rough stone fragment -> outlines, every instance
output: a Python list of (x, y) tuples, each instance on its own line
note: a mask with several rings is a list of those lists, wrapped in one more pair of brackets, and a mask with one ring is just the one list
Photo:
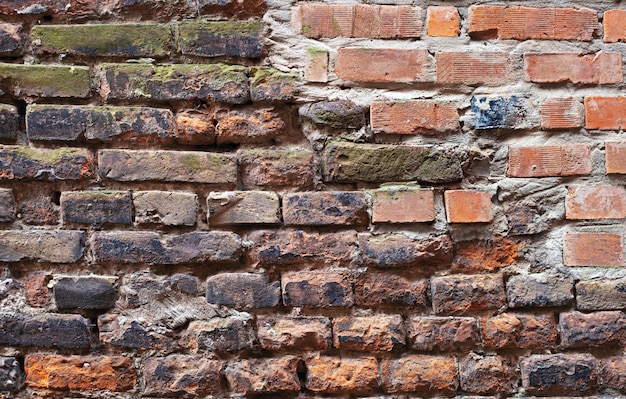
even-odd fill
[(235, 352), (245, 349), (252, 348), (256, 340), (256, 336), (253, 329), (251, 319), (247, 318), (243, 316), (228, 317), (224, 318), (216, 317), (209, 320), (197, 320), (190, 323), (187, 329), (183, 334), (188, 340), (188, 346), (195, 352)]
[(366, 124), (365, 115), (362, 108), (350, 100), (333, 100), (331, 101), (322, 101), (311, 104), (306, 104), (301, 107), (299, 111), (300, 116), (308, 120), (317, 125), (340, 129), (359, 129)]
[(0, 189), (0, 222), (9, 222), (14, 220), (16, 207), (14, 198), (13, 193), (11, 189)]
[(63, 20), (69, 19), (70, 20), (88, 18), (97, 15), (97, 2), (69, 1), (63, 0), (11, 0), (9, 1), (3, 1), (0, 5), (0, 14), (5, 15), (17, 15), (24, 19), (24, 17), (37, 16), (42, 17), (42, 14)]
[(171, 346), (170, 340), (162, 334), (146, 330), (139, 322), (128, 317), (112, 314), (103, 314), (98, 319), (99, 340), (103, 344), (126, 349), (139, 349), (144, 350), (165, 349)]
[(34, 259), (47, 262), (58, 263), (72, 263), (77, 261), (82, 257), (84, 248), (85, 240), (84, 232), (67, 230), (6, 230), (0, 232), (0, 261), (7, 262), (15, 262), (25, 259)]
[(281, 279), (283, 300), (285, 306), (293, 306), (314, 308), (319, 307), (345, 307), (354, 305), (354, 297), (351, 279), (351, 273), (347, 271), (299, 271), (295, 272), (284, 272)]
[(461, 362), (459, 368), (460, 385), (462, 390), (467, 392), (479, 394), (501, 394), (513, 392), (513, 381), (514, 375), (510, 367), (501, 356), (483, 356), (472, 353)]
[(0, 63), (0, 81), (4, 89), (17, 97), (25, 97), (29, 96), (38, 97), (66, 97), (85, 98), (89, 96), (91, 90), (90, 85), (89, 67), (79, 66), (31, 65), (29, 64), (16, 64)]
[(259, 58), (262, 54), (263, 48), (263, 25), (259, 22), (219, 21), (209, 22), (183, 22), (176, 25), (177, 34), (176, 43), (182, 54), (195, 55), (205, 57), (216, 57), (221, 56)]
[(366, 196), (361, 192), (353, 192), (346, 191), (342, 192), (303, 192), (287, 194), (283, 196), (283, 217), (285, 225), (297, 226), (318, 225), (366, 225), (368, 222), (367, 205)]
[(236, 262), (240, 259), (242, 246), (241, 238), (234, 233), (217, 231), (205, 232), (200, 231), (180, 234), (164, 235), (155, 232), (145, 231), (112, 231), (110, 232), (95, 232), (91, 238), (91, 248), (95, 261), (103, 262), (162, 264), (194, 263), (209, 262)]
[(277, 282), (270, 283), (269, 279), (266, 275), (246, 273), (223, 273), (208, 278), (206, 284), (206, 298), (209, 303), (220, 305), (246, 309), (251, 308), (260, 308), (276, 306), (279, 302), (281, 293), (280, 288), (280, 284)]
[(208, 221), (210, 226), (216, 226), (240, 224), (277, 224), (281, 222), (280, 213), (280, 201), (278, 196), (275, 192), (257, 191), (226, 191), (224, 192), (210, 192), (207, 201), (207, 205)]
[(520, 366), (522, 378), (522, 385), (528, 393), (544, 396), (557, 395), (571, 395), (575, 394), (584, 395), (594, 391), (597, 384), (598, 376), (597, 361), (593, 356), (586, 354), (555, 354), (551, 355), (532, 355), (521, 360)]
[(313, 187), (313, 152), (306, 150), (272, 150), (257, 149), (253, 150), (243, 150), (239, 151), (237, 156), (243, 188), (252, 190), (260, 188), (279, 187), (290, 187), (304, 189)]
[(107, 223), (124, 224), (132, 224), (132, 204), (130, 191), (101, 191), (91, 190), (89, 191), (62, 192), (60, 199), (60, 203), (64, 222), (92, 224), (98, 225)]
[(299, 391), (301, 388), (297, 373), (298, 359), (292, 356), (288, 356), (280, 358), (237, 360), (232, 362), (223, 370), (230, 387), (233, 392), (241, 394), (271, 393)]
[(144, 394), (150, 396), (161, 396), (183, 398), (193, 398), (200, 397), (220, 391), (220, 373), (221, 363), (216, 360), (211, 360), (198, 357), (181, 355), (172, 355), (165, 357), (153, 357), (145, 359), (143, 372), (145, 383)]
[(493, 271), (509, 266), (515, 263), (519, 257), (518, 250), (523, 246), (510, 240), (503, 236), (496, 236), (492, 239), (486, 240), (478, 240), (458, 242), (456, 245), (456, 252), (454, 262), (454, 269), (459, 271), (468, 272)]
[(525, 274), (513, 275), (507, 281), (506, 286), (509, 308), (530, 307), (539, 307), (562, 306), (569, 304), (574, 298), (573, 292), (574, 284), (573, 278), (568, 274), (547, 272), (549, 273)]
[(569, 348), (607, 347), (624, 344), (626, 336), (626, 319), (621, 311), (609, 311), (597, 312), (586, 314), (575, 311), (561, 314), (559, 320), (561, 343), (564, 347)]
[(352, 350), (374, 352), (388, 352), (405, 345), (406, 339), (406, 335), (402, 317), (399, 315), (391, 316), (351, 317), (339, 317), (333, 319), (333, 331), (334, 347), (343, 350)]
[(435, 277), (431, 279), (431, 285), (433, 309), (435, 313), (442, 314), (461, 314), (473, 311), (480, 310), (498, 309), (505, 306), (506, 300), (504, 286), (501, 275), (453, 275), (441, 277)]
[(77, 180), (90, 178), (94, 176), (94, 164), (93, 155), (89, 152), (80, 148), (37, 149), (25, 146), (0, 146), (0, 180), (15, 180), (30, 179), (54, 181), (59, 180)]
[(52, 347), (63, 349), (88, 349), (90, 345), (90, 324), (88, 320), (79, 315), (45, 314), (40, 314), (31, 316), (13, 313), (1, 313), (0, 318), (0, 345), (19, 346)]
[[(19, 114), (17, 108), (11, 105), (4, 104), (0, 104), (0, 139), (14, 139), (16, 138), (19, 126)], [(2, 42), (1, 35), (1, 27), (0, 30), (0, 43)]]
[(463, 118), (470, 123), (468, 124), (472, 127), (479, 130), (488, 129), (531, 129), (540, 126), (541, 120), (537, 105), (532, 98), (527, 95), (512, 95), (509, 97), (503, 97), (483, 96), (479, 97), (473, 96), (470, 103), (470, 112)]
[(363, 306), (382, 306), (389, 305), (410, 306), (415, 309), (425, 307), (427, 303), (426, 292), (428, 285), (428, 280), (410, 281), (403, 277), (392, 275), (385, 273), (363, 273), (355, 280), (355, 304)]
[(331, 346), (332, 335), (331, 324), (330, 320), (325, 317), (302, 317), (263, 315), (257, 316), (257, 323), (258, 337), (261, 345), (264, 349), (273, 351), (284, 350), (325, 350)]
[(551, 349), (556, 345), (557, 331), (556, 322), (553, 314), (540, 314), (536, 315), (532, 314), (502, 313), (502, 314), (482, 320), (482, 337), (486, 348), (495, 349), (509, 348), (530, 349)]
[(250, 67), (250, 99), (255, 102), (261, 101), (284, 102), (289, 102), (293, 100), (297, 92), (296, 86), (298, 78), (297, 73), (290, 72), (286, 73), (270, 67)]
[(171, 191), (134, 191), (132, 200), (135, 213), (135, 221), (140, 224), (162, 224), (168, 226), (191, 226), (196, 225), (198, 204), (198, 198), (197, 194), (189, 192)]
[(23, 377), (22, 373), (20, 369), (20, 365), (17, 358), (13, 357), (8, 357), (0, 356), (0, 392), (5, 391), (13, 392), (18, 390), (21, 386)]
[(307, 376), (305, 384), (306, 388), (314, 392), (335, 393), (346, 393), (371, 392), (377, 389), (378, 383), (378, 361), (373, 357), (363, 357), (354, 359), (327, 357), (314, 357), (306, 360)]
[(407, 337), (409, 344), (413, 349), (421, 351), (464, 351), (482, 347), (477, 320), (470, 317), (427, 317), (417, 316), (409, 319), (407, 323)]
[(376, 267), (391, 267), (422, 266), (427, 265), (431, 266), (448, 265), (452, 262), (453, 254), (453, 244), (449, 236), (445, 235), (423, 239), (413, 239), (401, 234), (381, 235), (372, 235), (368, 233), (360, 233), (358, 238), (364, 265)]
[(113, 278), (91, 277), (63, 277), (54, 285), (53, 290), (56, 304), (58, 309), (108, 309), (114, 306), (118, 295), (118, 291)]
[(578, 281), (575, 286), (576, 292), (576, 309), (587, 311), (604, 310), (617, 310), (626, 308), (626, 279), (601, 279), (584, 281)]
[(398, 185), (370, 191), (368, 192), (372, 197), (372, 223), (408, 223), (431, 222), (435, 220), (434, 191), (429, 189), (424, 189), (416, 187)]
[(457, 388), (458, 384), (458, 379), (457, 370), (454, 359), (419, 355), (412, 355), (396, 360), (382, 360), (382, 373), (383, 387), (385, 392), (394, 393), (398, 392), (435, 393), (447, 396), (453, 395)]

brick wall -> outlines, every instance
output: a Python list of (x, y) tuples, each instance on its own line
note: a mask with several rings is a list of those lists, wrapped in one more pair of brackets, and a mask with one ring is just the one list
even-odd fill
[(363, 398), (585, 396), (626, 394), (626, 279), (624, 249), (626, 206), (626, 100), (622, 62), (626, 49), (626, 10), (620, 2), (499, 2), (497, 6), (468, 1), (373, 0), (368, 2), (251, 0), (3, 0), (0, 9), (0, 397), (13, 398), (272, 398)]

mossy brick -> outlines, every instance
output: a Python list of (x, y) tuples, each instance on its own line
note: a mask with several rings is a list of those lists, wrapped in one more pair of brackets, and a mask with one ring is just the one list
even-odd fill
[(173, 113), (167, 109), (144, 107), (86, 106), (48, 105), (29, 105), (26, 112), (26, 127), (29, 139), (35, 141), (75, 141), (81, 139), (92, 141), (109, 142), (114, 140), (141, 144), (157, 142), (173, 141), (176, 135), (176, 123)]
[(20, 365), (19, 360), (15, 357), (10, 357), (0, 356), (0, 392), (5, 391), (11, 392), (16, 391), (21, 387), (23, 376)]
[(99, 262), (108, 262), (132, 264), (165, 265), (170, 265), (182, 263), (203, 263), (207, 262), (220, 263), (235, 263), (241, 258), (242, 246), (241, 238), (236, 234), (229, 232), (213, 231), (209, 232), (205, 231), (162, 235), (156, 232), (148, 231), (112, 231), (108, 232), (97, 232), (92, 235), (90, 243), (93, 259)]
[(14, 197), (11, 189), (0, 189), (0, 222), (9, 222), (14, 220), (15, 216), (16, 206)]
[(0, 146), (0, 180), (15, 180), (30, 179), (54, 181), (59, 180), (79, 180), (94, 177), (94, 164), (93, 155), (86, 150), (77, 148), (42, 149), (25, 146)]
[[(17, 108), (11, 105), (5, 104), (0, 104), (0, 139), (14, 139), (16, 138), (19, 126), (19, 114)], [(2, 40), (0, 37), (0, 42)]]
[(271, 67), (250, 67), (250, 96), (253, 101), (289, 102), (294, 100), (297, 90), (298, 75), (294, 72), (283, 72)]
[(111, 149), (99, 151), (98, 156), (101, 176), (110, 179), (120, 181), (160, 181), (206, 183), (235, 183), (237, 176), (237, 168), (235, 156), (227, 154), (202, 152), (153, 150), (118, 150)]
[(77, 309), (104, 310), (112, 308), (115, 304), (118, 294), (118, 290), (115, 283), (116, 277), (76, 276), (78, 277), (62, 277), (54, 284), (53, 289), (55, 302), (58, 309)]
[(91, 328), (89, 320), (79, 315), (61, 314), (46, 314), (28, 315), (20, 313), (0, 313), (0, 345), (19, 346), (53, 347), (61, 349), (88, 349), (90, 345), (90, 334)]
[(447, 183), (462, 180), (463, 172), (461, 165), (461, 155), (454, 150), (427, 145), (388, 145), (333, 142), (326, 146), (322, 154), (322, 176), (325, 182), (341, 183), (362, 182), (369, 182), (416, 181), (430, 183)]
[(155, 66), (150, 64), (108, 64), (100, 64), (101, 82), (100, 93), (105, 100), (112, 99), (120, 100), (125, 99), (150, 99), (160, 101), (187, 100), (204, 100), (239, 104), (246, 103), (250, 97), (248, 80), (246, 67), (217, 64), (180, 64)]
[(19, 24), (4, 23), (0, 23), (0, 55), (5, 56), (14, 56), (20, 54), (22, 51), (22, 35), (21, 37), (22, 26)]
[(89, 67), (77, 66), (43, 65), (14, 64), (0, 63), (0, 82), (5, 91), (7, 91), (18, 97), (67, 97), (84, 98), (89, 97), (91, 88), (90, 83)]
[(31, 35), (36, 53), (45, 54), (72, 54), (84, 56), (112, 56), (135, 57), (163, 57), (169, 54), (168, 48), (171, 36), (171, 26), (164, 24), (83, 24), (79, 25), (37, 25), (32, 28)]
[(255, 21), (212, 21), (210, 22), (183, 22), (176, 25), (176, 43), (179, 51), (183, 54), (207, 57), (214, 57), (225, 56), (234, 57), (257, 58), (262, 55), (263, 47), (263, 24)]
[(84, 248), (85, 238), (84, 232), (68, 230), (5, 230), (0, 232), (0, 261), (5, 262), (16, 262), (26, 259), (34, 259), (45, 262), (58, 263), (72, 263), (77, 261), (82, 257)]
[(92, 190), (88, 191), (62, 192), (60, 199), (60, 203), (64, 222), (100, 225), (105, 223), (128, 224), (132, 224), (132, 203), (130, 191), (102, 191)]

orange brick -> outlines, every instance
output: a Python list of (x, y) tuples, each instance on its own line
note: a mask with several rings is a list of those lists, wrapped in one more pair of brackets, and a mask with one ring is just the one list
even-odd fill
[(473, 38), (492, 38), (525, 40), (529, 39), (546, 40), (570, 40), (591, 41), (598, 27), (598, 20), (596, 11), (585, 8), (578, 9), (568, 8), (541, 8), (493, 6), (485, 5), (475, 5), (469, 7), (469, 24), (468, 33)]
[(591, 154), (589, 146), (582, 144), (571, 144), (561, 146), (553, 145), (526, 147), (509, 147), (509, 163), (508, 176), (515, 177), (539, 177), (560, 176), (587, 175), (591, 173)]
[(594, 55), (585, 55), (577, 53), (524, 53), (524, 69), (526, 81), (541, 83), (548, 83), (567, 82), (589, 84), (609, 84), (623, 82), (622, 57), (620, 53), (601, 52)]
[(626, 217), (626, 189), (622, 186), (616, 186), (605, 185), (601, 186), (569, 186), (566, 198), (566, 219), (574, 220), (589, 219), (622, 218)]
[(444, 195), (447, 219), (451, 223), (465, 223), (488, 222), (493, 220), (491, 205), (491, 194), (485, 192), (481, 192), (462, 190), (446, 190)]
[(540, 109), (542, 120), (542, 129), (558, 129), (577, 128), (582, 127), (583, 123), (582, 112), (583, 107), (581, 102), (574, 98), (556, 98), (552, 99), (547, 99), (542, 105)]
[(626, 142), (606, 142), (606, 172), (609, 174), (626, 174)]
[(564, 264), (568, 266), (624, 266), (623, 242), (623, 238), (621, 234), (599, 233), (566, 233), (563, 240)]
[(307, 48), (306, 51), (305, 64), (305, 68), (304, 72), (306, 80), (312, 82), (328, 82), (328, 53), (326, 50), (315, 48)]
[(605, 11), (603, 18), (604, 41), (608, 43), (613, 43), (621, 41), (626, 41), (626, 10), (620, 10), (617, 9), (613, 10)]
[(26, 356), (25, 362), (26, 382), (28, 386), (39, 388), (67, 390), (96, 390), (125, 391), (134, 387), (136, 379), (130, 358), (119, 356), (69, 356), (34, 354)]
[(454, 393), (458, 385), (458, 376), (456, 364), (453, 358), (444, 358), (420, 355), (411, 355), (400, 359), (390, 360), (383, 360), (381, 368), (382, 372), (383, 387), (385, 392), (394, 393), (398, 392), (425, 393), (438, 393), (448, 396)]
[(427, 50), (413, 49), (367, 48), (340, 48), (337, 55), (335, 66), (335, 73), (340, 79), (358, 82), (403, 82), (408, 83), (417, 81), (421, 82), (428, 81), (427, 74), (429, 63)]
[(459, 16), (457, 8), (453, 6), (430, 6), (427, 10), (427, 31), (429, 36), (438, 36), (449, 37), (458, 36), (460, 31), (459, 24)]
[(435, 217), (434, 198), (434, 191), (427, 189), (408, 189), (404, 188), (396, 189), (387, 188), (374, 191), (371, 193), (373, 198), (372, 209), (372, 223), (410, 223), (429, 222), (434, 221)]
[(306, 360), (307, 375), (305, 384), (307, 389), (314, 392), (337, 393), (356, 393), (360, 392), (364, 393), (368, 393), (376, 390), (378, 386), (378, 363), (375, 357), (364, 357), (355, 359), (334, 357), (322, 357), (316, 356)]
[(506, 83), (510, 78), (510, 62), (508, 54), (499, 52), (439, 52), (435, 54), (437, 68), (436, 75), (436, 82), (446, 84), (497, 84)]
[(451, 104), (440, 103), (430, 100), (415, 100), (404, 102), (373, 102), (370, 109), (371, 119), (371, 127), (376, 133), (399, 134), (410, 134), (455, 131), (459, 130), (459, 118), (457, 108)]
[(626, 97), (584, 97), (586, 127), (589, 129), (612, 130), (617, 130), (626, 128)]

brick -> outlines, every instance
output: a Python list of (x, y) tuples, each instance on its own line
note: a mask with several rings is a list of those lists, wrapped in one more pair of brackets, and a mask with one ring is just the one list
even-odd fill
[(573, 220), (618, 218), (622, 218), (626, 217), (626, 188), (618, 186), (600, 185), (589, 186), (575, 185), (568, 187), (568, 190), (565, 204), (566, 208), (566, 219)]
[(90, 95), (90, 79), (88, 67), (76, 66), (32, 65), (0, 63), (0, 80), (3, 84), (5, 91), (12, 93), (15, 97), (62, 97), (85, 98)]
[(68, 2), (64, 0), (11, 0), (0, 3), (0, 14), (5, 15), (18, 15), (22, 18), (35, 15), (45, 14), (52, 17), (67, 20), (79, 19), (93, 17), (97, 15), (97, 3), (90, 1), (86, 2), (78, 1), (72, 1)]
[(63, 277), (56, 282), (53, 287), (55, 302), (58, 309), (77, 309), (104, 310), (112, 308), (114, 306), (118, 296), (118, 290), (115, 284), (115, 277), (108, 278), (100, 277)]
[(101, 344), (126, 350), (136, 349), (143, 350), (158, 350), (171, 348), (172, 344), (166, 336), (155, 332), (146, 330), (140, 323), (125, 316), (113, 314), (103, 314), (98, 317), (98, 322), (99, 340)]
[(433, 309), (436, 314), (464, 314), (470, 312), (482, 310), (491, 310), (498, 309), (505, 306), (506, 301), (503, 281), (501, 275), (452, 275), (441, 277), (435, 277), (431, 279), (431, 285)]
[(600, 279), (578, 281), (575, 286), (576, 292), (576, 309), (585, 311), (608, 310), (617, 310), (626, 308), (626, 279), (612, 279), (598, 278)]
[(93, 178), (95, 169), (93, 155), (85, 149), (74, 148), (42, 149), (25, 146), (0, 146), (0, 180), (18, 180), (27, 179), (50, 180), (75, 180)]
[(491, 194), (487, 192), (481, 192), (465, 190), (446, 190), (444, 193), (446, 211), (446, 215), (449, 223), (476, 223), (491, 222), (493, 219), (491, 199)]
[(609, 97), (589, 96), (584, 98), (585, 114), (585, 127), (589, 129), (610, 130), (618, 130), (626, 128), (626, 97)]
[(256, 335), (253, 329), (252, 320), (242, 315), (234, 317), (215, 317), (208, 320), (193, 320), (182, 335), (188, 340), (187, 345), (193, 352), (216, 352), (220, 353), (235, 352), (253, 347), (256, 340)]
[(508, 176), (515, 177), (539, 177), (562, 176), (587, 175), (591, 174), (591, 152), (589, 146), (582, 144), (569, 144), (565, 145), (555, 145), (533, 146), (526, 147), (518, 146), (513, 146), (509, 147), (509, 167), (507, 172)]
[(22, 26), (18, 24), (0, 23), (0, 54), (4, 56), (8, 56), (17, 55), (22, 53), (22, 45), (23, 47), (21, 32), (22, 34)]
[(542, 120), (541, 127), (546, 130), (559, 129), (579, 128), (583, 126), (583, 120), (582, 111), (583, 107), (581, 103), (578, 99), (571, 97), (567, 98), (553, 98), (545, 100), (540, 109)]
[(15, 216), (16, 207), (15, 202), (13, 195), (13, 191), (10, 189), (0, 189), (0, 222), (10, 222), (14, 220)]
[(379, 83), (390, 82), (406, 83), (431, 81), (429, 71), (431, 62), (427, 51), (422, 49), (365, 48), (344, 48), (339, 48), (336, 58), (334, 71), (338, 78), (346, 81)]
[(324, 49), (310, 46), (306, 48), (305, 61), (304, 78), (306, 81), (313, 82), (324, 83), (328, 81), (329, 53)]
[(159, 1), (151, 0), (134, 0), (130, 2), (123, 0), (107, 0), (106, 4), (109, 11), (114, 14), (119, 14), (127, 18), (136, 19), (144, 19), (149, 12), (152, 18), (166, 22), (171, 20), (172, 15), (188, 18), (192, 18), (201, 15), (217, 16), (223, 18), (231, 17), (244, 18), (255, 16), (261, 17), (267, 9), (265, 2), (261, 0), (245, 0), (241, 1), (233, 0), (216, 1), (212, 0), (201, 0), (190, 3), (184, 0)]
[(624, 161), (626, 158), (626, 143), (622, 142), (605, 142), (606, 152), (606, 174), (626, 174), (626, 162)]
[(555, 318), (553, 314), (531, 314), (509, 313), (503, 313), (496, 316), (482, 319), (482, 337), (486, 348), (493, 349), (551, 349), (555, 347), (557, 335), (557, 328)]
[(352, 101), (340, 99), (340, 100), (319, 101), (311, 104), (306, 104), (299, 108), (299, 115), (303, 118), (309, 120), (315, 125), (340, 129), (359, 129), (366, 125), (366, 120), (363, 108)]
[(229, 66), (218, 64), (178, 64), (163, 66), (156, 66), (148, 64), (113, 64), (107, 63), (100, 65), (100, 94), (106, 100), (117, 100), (150, 99), (159, 101), (182, 100), (206, 100), (239, 104), (247, 102), (250, 97), (246, 67)]
[(407, 320), (407, 337), (410, 347), (415, 350), (422, 351), (465, 351), (480, 348), (482, 345), (477, 320), (470, 317), (459, 317), (415, 316)]
[(112, 231), (108, 232), (96, 232), (92, 234), (90, 243), (93, 259), (98, 262), (135, 263), (170, 265), (179, 263), (230, 262), (236, 262), (240, 259), (242, 247), (241, 238), (235, 233), (215, 231), (201, 231), (177, 234), (161, 234), (149, 231)]
[(449, 37), (454, 37), (459, 35), (460, 31), (460, 23), (459, 14), (457, 8), (453, 6), (429, 6), (427, 10), (427, 32), (428, 36)]
[(220, 392), (220, 373), (221, 363), (216, 360), (211, 360), (198, 357), (174, 354), (164, 357), (152, 357), (145, 359), (143, 373), (145, 384), (144, 394), (150, 396), (162, 396), (184, 398), (198, 397), (213, 393)]
[(176, 25), (176, 43), (179, 50), (183, 54), (207, 57), (217, 57), (222, 56), (256, 58), (262, 56), (263, 46), (263, 25), (259, 22), (219, 21), (209, 22), (181, 22)]
[(559, 322), (561, 341), (562, 346), (566, 348), (579, 348), (620, 346), (624, 343), (626, 336), (626, 319), (621, 311), (605, 311), (586, 314), (575, 311), (572, 312), (560, 313)]
[(370, 109), (371, 127), (375, 133), (396, 134), (433, 134), (447, 132), (454, 132), (460, 129), (458, 121), (458, 112), (455, 106), (449, 103), (443, 103), (431, 100), (414, 100), (403, 102), (382, 102), (378, 101), (372, 102)]
[(624, 261), (623, 237), (619, 234), (599, 233), (565, 233), (563, 240), (563, 252), (564, 264), (567, 266), (624, 266)]
[(198, 208), (198, 198), (196, 193), (176, 191), (134, 191), (132, 194), (132, 200), (135, 213), (135, 222), (139, 224), (160, 224), (168, 226), (193, 226), (196, 224)]
[(436, 78), (436, 83), (445, 84), (454, 84), (475, 85), (482, 84), (495, 85), (507, 83), (511, 78), (512, 75), (510, 61), (508, 54), (499, 52), (436, 52), (435, 57), (437, 67)]
[(540, 119), (536, 99), (526, 94), (515, 94), (507, 97), (490, 95), (488, 96), (473, 96), (470, 101), (470, 110), (464, 116), (462, 120), (466, 126), (479, 130), (498, 129), (524, 130), (532, 129), (540, 125)]
[(297, 226), (338, 225), (348, 226), (355, 225), (368, 225), (367, 203), (365, 195), (361, 192), (354, 192), (344, 191), (342, 192), (302, 192), (286, 194), (283, 196), (282, 207), (283, 217), (285, 225)]
[(384, 273), (373, 273), (367, 272), (358, 276), (355, 282), (355, 302), (357, 305), (370, 307), (381, 306), (410, 306), (415, 309), (424, 309), (427, 303), (426, 292), (428, 285), (428, 280), (423, 280), (411, 281), (403, 277)]
[(258, 144), (271, 142), (281, 136), (285, 130), (285, 123), (273, 108), (261, 108), (257, 109), (250, 109), (234, 110), (220, 109), (215, 112), (216, 134), (216, 140), (217, 144)]
[(601, 387), (623, 392), (626, 385), (626, 359), (622, 356), (615, 356), (599, 360), (601, 367)]
[(301, 387), (297, 374), (298, 359), (292, 356), (286, 356), (281, 358), (240, 360), (232, 362), (225, 367), (224, 373), (230, 387), (233, 392), (245, 395), (249, 394), (287, 392), (299, 391)]
[(389, 39), (398, 38), (416, 38), (421, 36), (422, 28), (422, 9), (418, 7), (413, 7), (406, 5), (395, 6), (383, 5), (366, 5), (362, 4), (354, 5), (336, 4), (332, 5), (320, 4), (304, 4), (293, 9), (292, 24), (295, 30), (307, 37), (316, 39), (323, 38), (344, 37)]
[(454, 270), (462, 272), (470, 272), (493, 271), (512, 265), (518, 260), (519, 256), (518, 251), (524, 246), (510, 240), (503, 236), (495, 236), (489, 239), (457, 242), (454, 264)]
[(623, 82), (622, 61), (620, 53), (601, 52), (594, 55), (586, 55), (578, 53), (524, 53), (524, 72), (526, 81), (540, 83), (550, 83), (569, 82), (577, 84), (608, 84)]
[(76, 141), (81, 139), (100, 142), (133, 142), (139, 144), (166, 143), (176, 139), (176, 124), (171, 110), (145, 107), (80, 106), (52, 105), (28, 105), (26, 115), (26, 126), (29, 139), (35, 141)]
[(541, 40), (568, 40), (591, 41), (598, 29), (598, 19), (596, 11), (586, 8), (575, 9), (571, 8), (549, 8), (545, 7), (535, 8), (517, 6), (512, 7), (481, 5), (474, 5), (469, 7), (469, 23), (468, 32), (470, 37), (480, 39), (492, 38), (526, 40), (530, 39)]
[(373, 357), (364, 357), (352, 359), (346, 358), (324, 357), (311, 357), (305, 361), (307, 372), (305, 384), (307, 389), (314, 392), (335, 393), (368, 393), (376, 390), (378, 386), (378, 361)]
[(197, 110), (186, 110), (176, 114), (176, 128), (178, 139), (181, 144), (192, 145), (211, 145), (216, 143), (216, 122), (214, 112), (203, 109)]
[(270, 150), (261, 149), (257, 150), (242, 150), (238, 152), (237, 156), (242, 184), (244, 189), (252, 190), (260, 188), (285, 187), (304, 189), (313, 187), (313, 153), (306, 150)]
[(53, 197), (43, 196), (33, 198), (20, 201), (17, 213), (20, 216), (20, 220), (29, 225), (57, 225), (61, 222), (60, 211), (60, 207), (52, 201)]
[(89, 191), (83, 191), (65, 192), (61, 193), (60, 201), (64, 223), (79, 223), (99, 225), (108, 223), (121, 224), (132, 224), (132, 204), (130, 191), (101, 191), (91, 190)]
[(521, 360), (520, 366), (522, 378), (522, 386), (529, 393), (543, 396), (558, 395), (586, 394), (594, 391), (597, 384), (598, 375), (597, 362), (593, 356), (586, 354), (555, 354), (551, 355), (532, 355)]
[(48, 284), (52, 279), (52, 273), (45, 271), (34, 271), (28, 273), (24, 279), (26, 301), (29, 306), (37, 308), (44, 308), (49, 304), (50, 300)]
[(368, 191), (372, 198), (372, 223), (410, 223), (431, 222), (435, 220), (434, 192), (432, 189), (422, 189), (417, 187), (405, 186), (394, 186)]
[(348, 307), (354, 305), (354, 296), (351, 278), (351, 273), (348, 271), (309, 271), (283, 272), (281, 279), (283, 302), (285, 306), (292, 306), (313, 308), (322, 307)]
[(249, 309), (271, 307), (278, 305), (281, 293), (279, 282), (270, 282), (267, 275), (247, 273), (222, 273), (209, 277), (206, 282), (206, 297), (208, 303), (238, 308)]
[(68, 54), (86, 56), (117, 56), (130, 58), (135, 57), (163, 57), (169, 55), (170, 27), (164, 24), (83, 24), (79, 25), (37, 25), (32, 28), (31, 35), (34, 45), (35, 52), (41, 54)]
[(453, 395), (457, 388), (458, 384), (458, 377), (457, 370), (454, 359), (420, 355), (412, 355), (396, 360), (382, 360), (382, 374), (383, 388), (385, 392), (394, 393), (398, 392), (435, 393), (448, 396)]
[(325, 350), (332, 346), (332, 332), (331, 323), (329, 319), (325, 317), (309, 317), (270, 315), (257, 315), (257, 329), (259, 342), (262, 348), (272, 351), (295, 350)]
[(252, 101), (257, 102), (263, 101), (280, 102), (290, 102), (294, 100), (297, 93), (298, 74), (294, 72), (282, 72), (276, 69), (269, 67), (250, 67), (250, 97)]
[(502, 356), (479, 355), (472, 353), (459, 363), (459, 372), (460, 386), (463, 391), (478, 394), (495, 394), (512, 393), (513, 391), (515, 377), (511, 366), (507, 364), (506, 360)]
[(375, 183), (409, 181), (415, 181), (427, 183), (448, 183), (461, 180), (463, 176), (461, 165), (461, 154), (450, 148), (446, 149), (433, 146), (407, 145), (387, 145), (332, 142), (326, 145), (321, 157), (322, 167), (322, 177), (324, 182), (343, 183), (368, 182)]
[(357, 239), (355, 231), (344, 231), (332, 233), (320, 233), (289, 229), (276, 231), (262, 230), (250, 233), (246, 239), (253, 243), (248, 253), (252, 261), (265, 265), (277, 266), (298, 264), (327, 263), (346, 265), (351, 264), (356, 257), (357, 245)]
[(368, 233), (361, 233), (358, 237), (363, 264), (367, 266), (380, 267), (384, 268), (389, 267), (402, 267), (418, 265), (437, 266), (450, 265), (453, 255), (453, 244), (449, 236), (445, 235), (421, 239), (413, 239), (401, 234), (379, 235), (372, 235)]
[(90, 349), (90, 333), (91, 327), (88, 320), (79, 315), (39, 314), (31, 316), (18, 313), (1, 313), (0, 318), (0, 345), (19, 346), (53, 347), (61, 349)]
[(13, 392), (19, 390), (21, 387), (23, 375), (20, 369), (20, 365), (17, 358), (11, 357), (0, 356), (0, 391), (6, 391)]
[(60, 390), (82, 390), (86, 391), (105, 390), (117, 392), (130, 390), (135, 386), (136, 377), (130, 358), (119, 356), (99, 356), (95, 355), (85, 356), (75, 356), (32, 354), (25, 357), (26, 385), (30, 387)]
[(98, 151), (98, 160), (101, 177), (119, 181), (149, 181), (153, 180), (177, 182), (212, 183), (235, 183), (237, 174), (236, 160), (233, 155), (227, 154), (190, 151), (136, 150), (108, 149)]
[(5, 230), (0, 232), (0, 261), (5, 262), (17, 262), (23, 259), (35, 259), (41, 261), (55, 263), (72, 263), (78, 261), (83, 255), (85, 237), (84, 232), (67, 230)]
[(574, 281), (570, 275), (554, 273), (536, 273), (534, 274), (523, 274), (511, 276), (507, 281), (506, 286), (508, 301), (509, 308), (565, 306), (573, 301), (574, 297), (573, 293)]
[[(19, 127), (19, 114), (17, 108), (11, 105), (5, 104), (0, 104), (0, 140), (7, 139), (16, 139)], [(0, 37), (0, 42), (2, 40)]]
[(236, 225), (239, 224), (281, 224), (280, 201), (278, 196), (275, 192), (255, 191), (224, 191), (222, 192), (210, 192), (207, 201), (207, 205), (208, 221), (210, 226)]
[(604, 42), (609, 43), (613, 43), (626, 41), (626, 10), (612, 9), (604, 12), (603, 19)]
[(388, 352), (398, 348), (404, 347), (406, 342), (406, 335), (402, 317), (401, 315), (384, 316), (357, 317), (338, 317), (333, 319), (333, 333), (334, 347), (341, 350), (349, 350), (373, 352)]

